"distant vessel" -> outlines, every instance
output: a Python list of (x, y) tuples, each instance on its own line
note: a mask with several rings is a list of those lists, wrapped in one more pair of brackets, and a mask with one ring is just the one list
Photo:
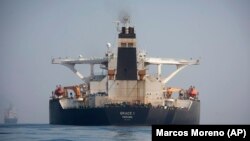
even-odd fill
[[(193, 86), (186, 90), (179, 88), (171, 87), (166, 85), (169, 80), (173, 78), (176, 74), (187, 66), (199, 64), (199, 60), (182, 60), (147, 57), (146, 53), (141, 51), (137, 51), (136, 44), (136, 35), (134, 31), (134, 27), (130, 26), (129, 18), (124, 17), (124, 26), (120, 29), (118, 23), (118, 44), (117, 53), (111, 52), (111, 43), (107, 44), (108, 49), (103, 58), (84, 58), (80, 55), (77, 59), (67, 58), (56, 58), (52, 59), (52, 64), (60, 64), (66, 66), (76, 74), (84, 83), (72, 86), (59, 86), (52, 92), (52, 96), (49, 102), (49, 118), (50, 124), (79, 125), (141, 125), (164, 124), (199, 124), (200, 120), (200, 101), (198, 98), (198, 90)], [(90, 76), (84, 77), (75, 67), (76, 64), (90, 64)], [(178, 68), (168, 76), (163, 77), (162, 72), (162, 65), (174, 65)], [(156, 75), (149, 74), (148, 67), (151, 65), (156, 65), (158, 69)], [(94, 65), (99, 65), (104, 74), (96, 74), (94, 71)], [(177, 96), (172, 95), (177, 92)]]
[(17, 116), (17, 115), (12, 105), (10, 105), (8, 109), (5, 111), (4, 122), (6, 124), (17, 124), (18, 119)]

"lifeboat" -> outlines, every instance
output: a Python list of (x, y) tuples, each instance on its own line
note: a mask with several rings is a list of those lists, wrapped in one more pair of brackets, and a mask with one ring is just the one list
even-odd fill
[(194, 86), (191, 86), (188, 91), (189, 96), (195, 98), (198, 94), (197, 88), (196, 90)]
[(63, 95), (64, 93), (64, 89), (60, 86), (58, 87), (57, 87), (55, 91), (55, 95), (58, 96), (58, 97)]

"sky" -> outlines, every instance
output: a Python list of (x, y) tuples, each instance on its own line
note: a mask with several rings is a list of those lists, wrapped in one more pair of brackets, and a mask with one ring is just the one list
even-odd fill
[[(110, 42), (114, 47), (117, 36), (115, 21), (118, 20), (120, 14), (125, 13), (131, 16), (131, 22), (135, 27), (137, 38), (137, 48), (146, 51), (149, 57), (175, 58), (188, 59), (200, 59), (200, 65), (188, 67), (175, 76), (167, 85), (187, 88), (194, 84), (199, 91), (201, 103), (201, 124), (250, 124), (250, 38), (250, 0), (192, 0), (188, 1), (182, 0), (105, 0), (101, 1), (96, 0), (0, 0), (0, 91), (0, 123), (3, 122), (4, 111), (10, 103), (14, 106), (18, 114), (19, 123), (49, 123), (49, 98), (56, 85), (75, 85), (82, 81), (64, 66), (51, 64), (51, 59), (55, 57), (77, 57), (81, 54), (85, 57), (103, 57), (106, 50), (106, 43)], [(164, 66), (162, 73), (166, 75), (175, 67)], [(89, 74), (89, 66), (76, 66), (85, 73)]]

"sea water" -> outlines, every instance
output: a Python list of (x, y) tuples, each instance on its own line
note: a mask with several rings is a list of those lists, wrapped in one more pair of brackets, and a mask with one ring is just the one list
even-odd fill
[(151, 140), (151, 126), (79, 126), (61, 125), (39, 124), (20, 124), (12, 125), (0, 124), (0, 141), (77, 141), (81, 140), (92, 141), (147, 141)]

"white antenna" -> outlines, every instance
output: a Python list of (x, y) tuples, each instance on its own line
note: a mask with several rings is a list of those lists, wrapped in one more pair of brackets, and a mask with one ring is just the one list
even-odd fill
[(121, 30), (119, 24), (120, 26), (120, 21), (114, 21), (115, 24), (116, 22), (116, 26), (117, 32), (120, 32)]
[(124, 16), (123, 18), (123, 22), (126, 28), (128, 28), (130, 23), (130, 17), (128, 16)]

